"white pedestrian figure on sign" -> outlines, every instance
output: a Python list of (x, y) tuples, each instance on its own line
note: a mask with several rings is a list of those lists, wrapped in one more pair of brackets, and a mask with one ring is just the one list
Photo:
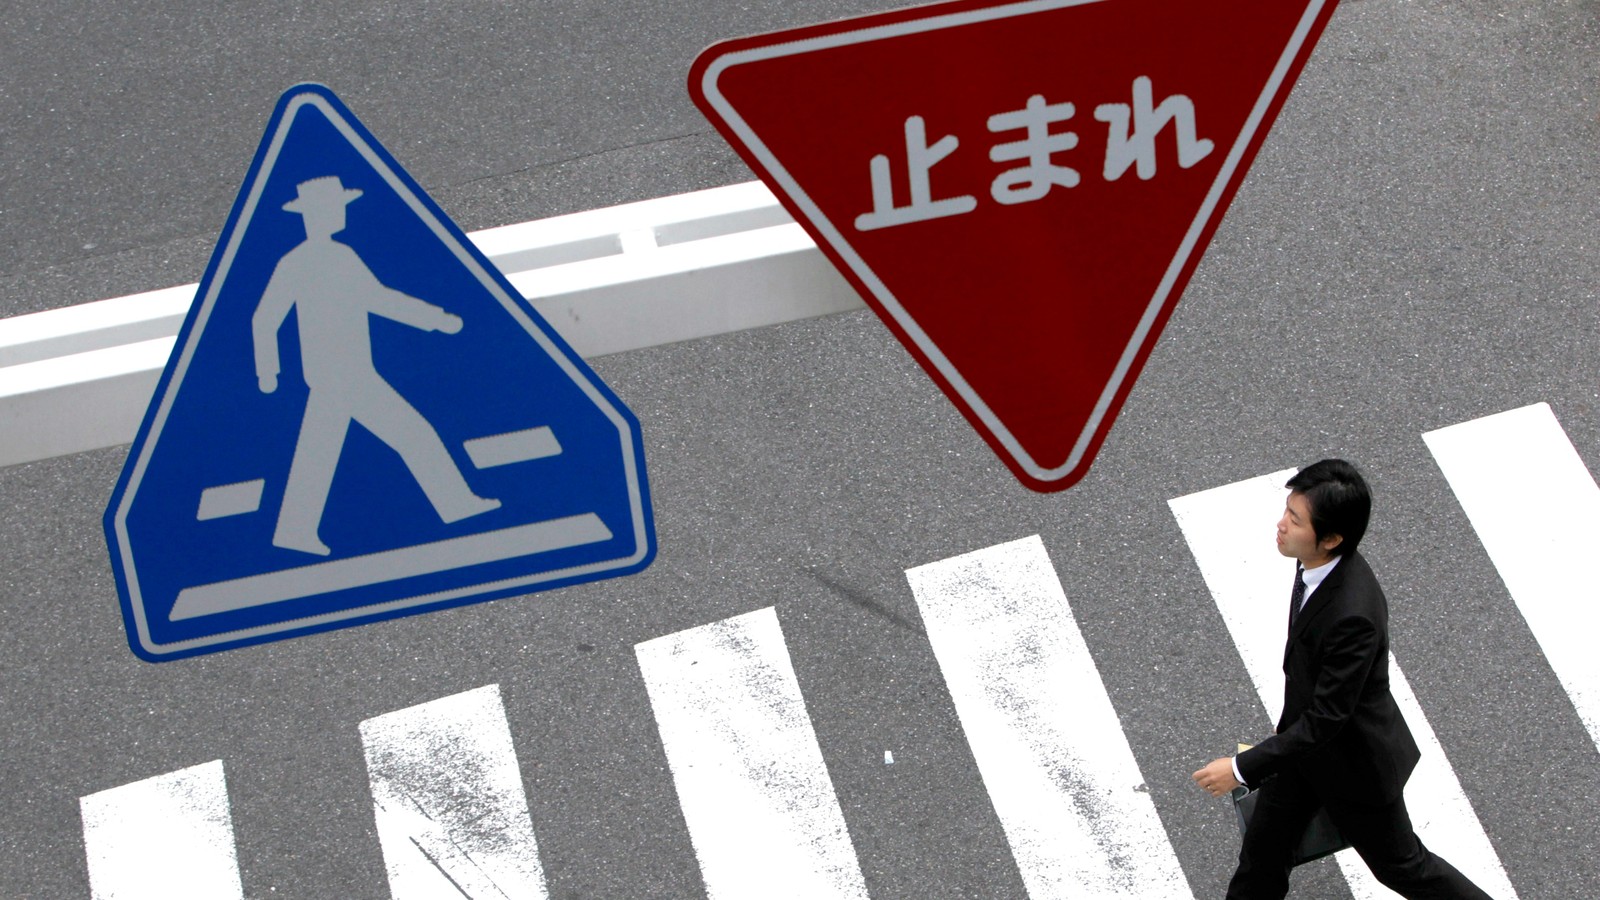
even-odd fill
[(318, 528), (350, 422), (358, 423), (397, 452), (443, 522), (450, 523), (498, 508), (501, 501), (478, 496), (470, 488), (432, 425), (379, 375), (372, 360), (368, 315), (379, 315), (421, 330), (455, 334), (463, 320), (443, 309), (383, 285), (352, 248), (332, 238), (346, 227), (346, 205), (362, 195), (361, 190), (345, 188), (337, 176), (325, 176), (298, 183), (298, 196), (281, 208), (302, 217), (308, 238), (279, 259), (252, 319), (256, 372), (261, 392), (274, 393), (280, 368), (277, 333), (292, 307), (297, 310), (302, 374), (310, 390), (272, 542), (275, 546), (326, 556), (332, 551), (318, 538)]

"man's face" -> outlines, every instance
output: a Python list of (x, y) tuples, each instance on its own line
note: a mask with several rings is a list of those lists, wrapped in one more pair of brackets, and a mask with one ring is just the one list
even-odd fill
[[(1277, 548), (1282, 555), (1299, 560), (1310, 567), (1321, 564), (1327, 560), (1326, 551), (1331, 548), (1319, 545), (1311, 520), (1311, 507), (1306, 497), (1298, 492), (1292, 492), (1288, 495), (1284, 513), (1277, 526)], [(1337, 541), (1331, 536), (1323, 544)]]

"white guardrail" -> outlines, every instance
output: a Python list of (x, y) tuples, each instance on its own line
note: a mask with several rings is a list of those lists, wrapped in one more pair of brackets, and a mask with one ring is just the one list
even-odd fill
[[(861, 308), (864, 304), (762, 183), (747, 183), (479, 231), (468, 236), (580, 355), (588, 358)], [(0, 320), (0, 467), (131, 442), (198, 286), (186, 285)]]

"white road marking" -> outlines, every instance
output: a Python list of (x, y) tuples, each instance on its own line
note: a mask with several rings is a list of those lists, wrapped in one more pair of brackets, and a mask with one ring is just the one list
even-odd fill
[(360, 725), (377, 825), (393, 900), (430, 900), (465, 897), (475, 900), (545, 900), (548, 896), (515, 751), (497, 684), (487, 686), (365, 720)]
[(866, 900), (868, 895), (853, 846), (810, 721), (774, 609), (768, 608), (641, 643), (634, 646), (710, 900)]
[(222, 760), (217, 760), (81, 797), (80, 802), (89, 879), (94, 900), (230, 900), (243, 897), (237, 863), (231, 815)]
[[(1288, 493), (1283, 485), (1297, 470), (1287, 470), (1170, 500), (1169, 505), (1183, 532), (1204, 579), (1270, 718), (1275, 721), (1283, 706), (1282, 661), (1287, 631), (1288, 600), (1294, 577), (1294, 562), (1278, 554), (1273, 536)], [(1423, 754), (1404, 792), (1415, 830), (1430, 850), (1439, 853), (1493, 897), (1512, 898), (1517, 896), (1405, 676), (1391, 655), (1390, 663), (1391, 691)], [(1356, 900), (1375, 900), (1399, 896), (1379, 884), (1352, 849), (1335, 855)]]
[(536, 428), (473, 439), (464, 442), (464, 448), (475, 467), (481, 469), (500, 466), (558, 455), (563, 451), (550, 427), (541, 426)]
[(1548, 405), (1540, 403), (1426, 433), (1423, 437), (1460, 502), (1513, 599), (1596, 746), (1600, 749), (1600, 656), (1593, 648), (1600, 635), (1600, 589), (1585, 564), (1600, 544), (1600, 489)]
[(202, 491), (196, 518), (200, 521), (251, 513), (258, 510), (265, 482), (263, 478), (207, 488)]
[(967, 738), (1032, 900), (1116, 898), (1139, 900), (1192, 897), (1121, 726), (1040, 539), (1036, 536), (907, 570), (907, 576)]

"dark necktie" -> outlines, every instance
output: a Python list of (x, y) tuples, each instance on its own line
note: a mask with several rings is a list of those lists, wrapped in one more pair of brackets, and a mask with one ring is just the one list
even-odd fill
[(1302, 577), (1303, 567), (1297, 565), (1295, 580), (1291, 596), (1291, 605), (1289, 623), (1291, 630), (1301, 610), (1306, 594), (1307, 587)]

